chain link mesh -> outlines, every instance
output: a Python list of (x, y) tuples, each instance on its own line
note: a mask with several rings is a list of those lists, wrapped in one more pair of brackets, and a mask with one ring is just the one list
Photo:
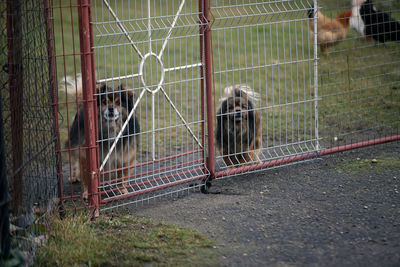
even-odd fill
[[(35, 243), (30, 241), (41, 234), (44, 225), (48, 224), (47, 217), (50, 210), (54, 207), (58, 191), (56, 152), (56, 137), (53, 104), (52, 83), (49, 68), (49, 61), (43, 1), (30, 1), (1, 1), (0, 10), (1, 21), (8, 22), (1, 24), (0, 29), (1, 39), (0, 62), (5, 62), (0, 71), (1, 94), (3, 106), (4, 139), (9, 190), (12, 196), (10, 221), (14, 225), (27, 229), (16, 236), (20, 240), (16, 244), (23, 250), (34, 251)], [(7, 14), (7, 4), (9, 8), (9, 14)], [(15, 161), (18, 156), (21, 161)], [(17, 81), (10, 84), (10, 80)], [(13, 59), (10, 62), (10, 55)], [(19, 132), (14, 129), (21, 129)], [(13, 119), (14, 115), (18, 119)]]

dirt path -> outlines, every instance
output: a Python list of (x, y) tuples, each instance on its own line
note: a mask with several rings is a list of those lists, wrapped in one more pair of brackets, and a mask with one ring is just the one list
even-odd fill
[(217, 242), (215, 250), (223, 266), (388, 266), (397, 266), (400, 262), (400, 142), (390, 143), (329, 156), (305, 163), (212, 182), (211, 194), (193, 193), (175, 200), (170, 198), (159, 199), (153, 204), (132, 208), (132, 214), (196, 229)]

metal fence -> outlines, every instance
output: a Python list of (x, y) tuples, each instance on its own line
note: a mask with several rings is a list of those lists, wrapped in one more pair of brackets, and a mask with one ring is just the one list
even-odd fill
[[(348, 10), (353, 10), (346, 36), (334, 46), (328, 48), (326, 53), (319, 53), (318, 77), (320, 132), (320, 142), (323, 148), (332, 149), (327, 151), (336, 151), (344, 148), (372, 144), (389, 140), (398, 139), (399, 132), (400, 98), (400, 47), (398, 42), (392, 40), (378, 41), (380, 37), (389, 34), (398, 35), (400, 31), (399, 26), (390, 27), (388, 19), (382, 20), (385, 15), (390, 16), (395, 20), (400, 21), (400, 5), (398, 1), (383, 0), (379, 1), (375, 0), (371, 7), (373, 14), (368, 16), (368, 1), (320, 1), (321, 12), (326, 16), (333, 18), (339, 13)], [(365, 25), (366, 18), (370, 23)]]
[[(56, 195), (60, 201), (61, 210), (91, 208), (97, 216), (99, 207), (107, 209), (186, 191), (203, 186), (205, 181), (300, 162), (333, 152), (399, 139), (400, 107), (399, 43), (391, 40), (381, 43), (378, 36), (383, 32), (371, 32), (374, 26), (386, 23), (368, 22), (369, 31), (357, 32), (361, 17), (360, 10), (365, 1), (326, 1), (304, 0), (234, 1), (230, 0), (202, 1), (173, 0), (169, 1), (118, 1), (96, 0), (74, 1), (60, 0), (28, 3), (22, 14), (36, 19), (18, 35), (22, 40), (23, 78), (10, 80), (11, 74), (2, 72), (5, 136), (9, 181), (14, 198), (21, 178), (34, 183), (30, 188), (46, 200)], [(397, 1), (375, 1), (375, 10), (387, 11), (393, 19), (400, 19), (400, 8)], [(29, 190), (23, 189), (22, 197), (36, 203)], [(22, 91), (6, 89), (16, 85), (21, 84)], [(389, 28), (396, 39), (397, 28)], [(2, 52), (1, 56), (10, 62), (8, 55)], [(19, 50), (17, 46), (4, 51)], [(18, 109), (18, 103), (23, 103), (23, 109)], [(8, 35), (6, 26), (1, 33)]]
[[(199, 187), (202, 180), (208, 177), (209, 173), (206, 167), (205, 86), (204, 43), (207, 21), (204, 16), (202, 2), (180, 1), (165, 2), (143, 1), (104, 1), (92, 1), (92, 8), (86, 9), (85, 4), (52, 6), (56, 21), (61, 21), (55, 27), (55, 37), (64, 40), (65, 45), (56, 42), (56, 59), (58, 68), (59, 88), (62, 92), (59, 96), (58, 109), (64, 119), (60, 126), (61, 142), (66, 144), (61, 151), (63, 166), (63, 185), (62, 193), (63, 205), (66, 209), (102, 205), (108, 208), (187, 190)], [(80, 25), (63, 22), (67, 20), (73, 22), (79, 19)], [(87, 138), (89, 127), (94, 138)], [(82, 27), (91, 35), (82, 35)], [(87, 117), (93, 125), (87, 126)], [(81, 60), (85, 55), (89, 55), (89, 59)], [(86, 62), (96, 62), (88, 67)], [(94, 148), (94, 155), (87, 151)], [(95, 143), (87, 144), (94, 139)]]
[(13, 236), (19, 241), (17, 244), (21, 249), (34, 251), (35, 243), (28, 237), (40, 235), (40, 231), (48, 222), (47, 217), (50, 211), (55, 207), (58, 187), (57, 174), (57, 141), (54, 104), (55, 89), (51, 73), (52, 66), (49, 57), (51, 34), (47, 15), (46, 2), (40, 1), (1, 1), (1, 17), (3, 22), (1, 26), (1, 48), (0, 56), (2, 64), (0, 72), (2, 114), (1, 118), (4, 130), (2, 137), (4, 144), (4, 158), (6, 165), (6, 173), (9, 185), (2, 194), (2, 201), (7, 201), (4, 197), (10, 192), (11, 196), (10, 209), (10, 223), (20, 228), (13, 227)]
[[(216, 154), (216, 178), (263, 168), (269, 168), (307, 158), (315, 154), (318, 149), (317, 107), (318, 101), (316, 73), (317, 69), (317, 55), (314, 49), (314, 40), (310, 36), (308, 24), (310, 20), (306, 15), (313, 1), (216, 1), (211, 9), (214, 19), (212, 30), (213, 39), (214, 97), (216, 109), (216, 136), (218, 150)], [(245, 97), (226, 94), (233, 87), (255, 97)], [(248, 116), (253, 114), (256, 119), (252, 123), (249, 118), (237, 119), (235, 111), (239, 110)], [(239, 102), (245, 102), (243, 108), (239, 108)]]
[[(104, 105), (99, 108), (99, 128), (100, 188), (103, 204), (117, 199), (135, 197), (130, 201), (135, 201), (136, 196), (185, 183), (192, 182), (207, 177), (208, 173), (205, 166), (205, 152), (204, 127), (205, 119), (204, 98), (205, 100), (203, 65), (200, 45), (205, 25), (199, 2), (187, 1), (126, 1), (120, 2), (94, 1), (94, 14), (93, 19), (95, 59), (98, 87), (103, 83), (115, 89), (98, 92), (98, 102), (104, 103), (108, 100), (115, 108), (121, 103), (122, 120), (117, 119), (117, 125), (111, 124), (102, 119), (108, 111)], [(118, 170), (122, 170), (122, 175), (118, 175)]]

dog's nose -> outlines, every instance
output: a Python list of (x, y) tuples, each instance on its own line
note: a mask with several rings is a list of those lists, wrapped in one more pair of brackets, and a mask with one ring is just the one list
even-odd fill
[(240, 110), (236, 110), (234, 114), (234, 117), (235, 121), (238, 121), (242, 119), (242, 112)]
[(113, 114), (114, 112), (114, 107), (113, 106), (109, 106), (108, 109), (109, 113)]

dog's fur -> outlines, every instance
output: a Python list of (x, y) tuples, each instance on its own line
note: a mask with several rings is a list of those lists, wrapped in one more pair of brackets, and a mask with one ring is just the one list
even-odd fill
[[(98, 123), (98, 136), (100, 141), (99, 146), (101, 163), (103, 161), (115, 139), (122, 127), (134, 105), (134, 95), (131, 90), (127, 90), (122, 84), (115, 90), (103, 84), (97, 87)], [(118, 178), (123, 180), (121, 192), (127, 193), (126, 181), (129, 177), (132, 165), (135, 164), (136, 152), (139, 142), (139, 135), (140, 129), (139, 122), (135, 114), (133, 115), (128, 123), (108, 161), (105, 165), (104, 170), (110, 170), (117, 169), (115, 175), (111, 175), (109, 179)], [(84, 127), (84, 113), (83, 106), (79, 105), (79, 110), (76, 114), (70, 130), (69, 140), (64, 144), (68, 148), (74, 148), (71, 152), (71, 169), (70, 182), (80, 181), (82, 176), (84, 189), (83, 196), (86, 200), (88, 193), (86, 163), (86, 151), (79, 149), (86, 146)], [(80, 74), (74, 79), (66, 76), (61, 83), (61, 90), (67, 90), (67, 92), (74, 95), (80, 100), (82, 96), (82, 80)]]
[(218, 108), (217, 115), (216, 141), (217, 147), (222, 155), (224, 161), (227, 166), (242, 166), (248, 163), (255, 162), (259, 162), (259, 156), (261, 144), (261, 129), (259, 112), (256, 110), (253, 102), (258, 100), (258, 95), (246, 85), (235, 85), (224, 89), (225, 97), (221, 101), (220, 107)]

